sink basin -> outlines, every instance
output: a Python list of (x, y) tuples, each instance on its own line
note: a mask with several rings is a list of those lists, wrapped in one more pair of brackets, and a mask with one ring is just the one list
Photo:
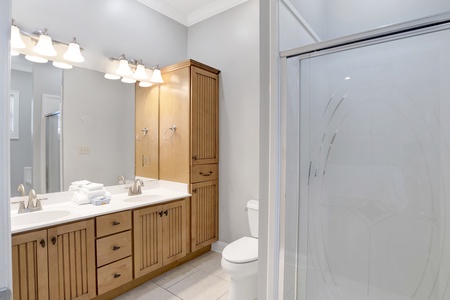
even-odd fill
[(11, 221), (13, 225), (27, 225), (39, 223), (47, 222), (62, 218), (67, 216), (71, 214), (71, 212), (67, 210), (45, 210), (45, 207), (43, 211), (30, 212), (11, 216)]
[(129, 196), (129, 198), (125, 199), (124, 202), (143, 202), (155, 200), (164, 197), (163, 195), (155, 194), (141, 194), (143, 195)]

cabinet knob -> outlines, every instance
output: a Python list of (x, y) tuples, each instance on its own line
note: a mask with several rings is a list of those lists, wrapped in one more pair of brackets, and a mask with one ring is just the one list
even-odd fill
[(115, 251), (119, 250), (120, 248), (120, 246), (113, 246), (112, 250)]
[(168, 213), (168, 210), (164, 211), (164, 213), (167, 217)]
[(197, 156), (195, 154), (192, 158), (193, 160), (197, 160)]
[(122, 275), (119, 273), (117, 273), (113, 275), (114, 278), (118, 278)]
[(57, 241), (57, 238), (56, 237), (52, 237), (51, 240), (52, 244), (55, 245)]
[(120, 225), (120, 222), (118, 221), (113, 221), (112, 224), (114, 226)]
[(41, 239), (40, 244), (42, 247), (43, 248), (45, 248), (45, 244), (46, 244), (44, 239)]

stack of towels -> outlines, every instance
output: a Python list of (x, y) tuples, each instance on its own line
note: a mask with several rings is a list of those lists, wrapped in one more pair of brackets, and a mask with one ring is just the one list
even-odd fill
[(69, 191), (74, 191), (72, 201), (80, 205), (83, 204), (87, 204), (92, 202), (92, 200), (102, 199), (106, 199), (111, 200), (111, 194), (105, 190), (103, 184), (90, 182), (86, 180), (72, 182)]

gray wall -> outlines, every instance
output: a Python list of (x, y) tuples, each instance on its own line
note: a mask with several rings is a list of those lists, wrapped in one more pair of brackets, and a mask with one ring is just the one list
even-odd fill
[(20, 194), (17, 190), (18, 185), (23, 183), (24, 175), (24, 167), (32, 167), (32, 137), (31, 133), (32, 127), (31, 122), (32, 118), (32, 74), (28, 72), (13, 70), (11, 72), (11, 89), (19, 91), (19, 139), (10, 139), (11, 163), (11, 196), (20, 196)]
[(245, 207), (248, 200), (253, 199), (259, 199), (259, 54), (259, 1), (251, 0), (188, 28), (188, 57), (197, 60), (221, 70), (220, 79), (220, 134), (219, 149), (220, 153), (219, 212), (219, 241), (229, 243), (245, 235), (250, 235)]

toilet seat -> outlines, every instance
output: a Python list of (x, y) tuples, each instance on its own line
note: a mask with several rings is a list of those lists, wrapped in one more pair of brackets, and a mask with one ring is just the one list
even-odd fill
[(222, 257), (227, 261), (231, 263), (235, 263), (240, 264), (252, 262), (258, 260), (258, 239), (250, 237), (243, 237), (233, 242), (226, 246), (222, 253)]

